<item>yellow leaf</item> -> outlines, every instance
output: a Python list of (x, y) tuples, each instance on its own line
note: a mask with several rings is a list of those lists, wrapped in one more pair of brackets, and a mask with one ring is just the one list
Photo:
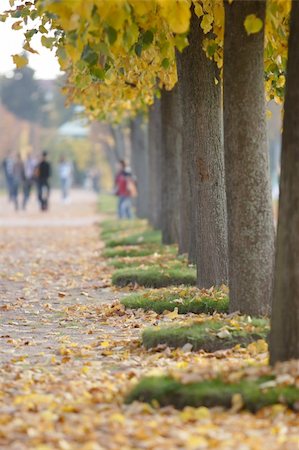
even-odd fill
[(178, 313), (178, 309), (176, 306), (173, 312), (168, 312), (170, 313), (165, 314), (165, 318), (166, 316), (167, 318), (172, 320), (173, 319), (177, 318), (179, 314)]
[(110, 420), (113, 422), (119, 423), (121, 424), (125, 422), (125, 418), (123, 414), (117, 413), (115, 413), (110, 416)]
[(248, 35), (257, 33), (262, 30), (263, 26), (263, 21), (254, 14), (251, 14), (247, 16), (244, 22), (244, 24), (246, 31)]
[(197, 3), (194, 8), (194, 11), (198, 18), (199, 18), (203, 15), (203, 11), (202, 6), (198, 3)]
[(105, 341), (101, 342), (100, 346), (103, 348), (106, 348), (110, 346), (110, 342), (108, 341)]
[(174, 2), (173, 0), (165, 0), (159, 4), (161, 4), (161, 13), (163, 17), (167, 20), (170, 28), (172, 32), (181, 34), (187, 32), (189, 28), (189, 26), (191, 15), (190, 7), (189, 3), (184, 0), (179, 0)]
[(210, 14), (205, 14), (201, 22), (201, 27), (205, 34), (207, 34), (212, 28), (213, 20), (213, 16)]
[(81, 370), (81, 373), (86, 374), (87, 374), (90, 369), (88, 366), (83, 366)]
[(235, 393), (232, 397), (232, 405), (231, 412), (235, 413), (240, 411), (243, 408), (244, 404), (242, 396), (240, 393)]
[(277, 87), (283, 87), (285, 86), (285, 82), (286, 80), (284, 75), (280, 75), (277, 82)]

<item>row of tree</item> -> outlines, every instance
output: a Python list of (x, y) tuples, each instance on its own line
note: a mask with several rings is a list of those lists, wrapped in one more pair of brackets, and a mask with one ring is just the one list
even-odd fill
[(298, 36), (298, 2), (292, 1), (291, 24), (284, 123), (281, 189), (273, 303), (274, 228), (272, 211), (265, 116), (265, 61), (267, 96), (281, 99), (284, 92), (286, 58), (279, 41), (287, 35), (288, 15), (291, 3), (278, 0), (213, 0), (167, 0), (112, 2), (79, 0), (76, 14), (70, 10), (69, 2), (38, 2), (37, 7), (29, 3), (13, 12), (16, 18), (40, 14), (42, 21), (41, 33), (46, 34), (47, 26), (56, 30), (55, 38), (42, 36), (46, 46), (55, 46), (63, 68), (69, 72), (65, 91), (71, 100), (80, 101), (94, 117), (118, 117), (125, 113), (140, 111), (158, 97), (150, 108), (148, 132), (145, 132), (140, 115), (131, 121), (133, 157), (141, 187), (139, 211), (141, 215), (147, 215), (155, 226), (161, 228), (164, 243), (179, 242), (180, 253), (188, 253), (190, 261), (197, 263), (198, 287), (218, 286), (228, 282), (230, 291), (230, 310), (252, 315), (269, 314), (272, 306), (271, 362), (299, 357), (299, 318), (298, 165), (297, 88), (295, 73), (299, 69), (295, 43)]

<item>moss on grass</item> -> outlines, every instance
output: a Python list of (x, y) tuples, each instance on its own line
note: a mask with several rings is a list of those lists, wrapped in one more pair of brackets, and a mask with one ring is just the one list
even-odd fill
[(125, 400), (126, 403), (131, 403), (135, 400), (143, 402), (148, 402), (157, 401), (160, 406), (172, 405), (177, 408), (181, 409), (187, 406), (198, 407), (202, 406), (209, 407), (221, 406), (229, 409), (233, 403), (233, 399), (236, 394), (241, 395), (243, 403), (243, 408), (254, 412), (266, 406), (282, 403), (293, 409), (299, 398), (299, 389), (293, 385), (289, 386), (282, 386), (266, 387), (265, 378), (259, 378), (255, 380), (243, 380), (238, 383), (232, 384), (227, 383), (219, 379), (214, 379), (206, 381), (184, 384), (169, 377), (147, 377), (140, 381), (138, 385), (129, 393)]
[(170, 268), (166, 269), (159, 266), (151, 266), (143, 269), (133, 268), (119, 269), (113, 273), (112, 280), (112, 284), (122, 287), (135, 283), (141, 286), (148, 287), (157, 288), (174, 285), (196, 285), (196, 269), (182, 266), (181, 268)]
[(211, 352), (223, 349), (231, 348), (238, 344), (245, 345), (260, 339), (266, 339), (269, 331), (269, 322), (265, 319), (253, 319), (250, 323), (247, 318), (242, 317), (234, 321), (234, 326), (231, 326), (229, 319), (221, 319), (215, 318), (201, 322), (196, 322), (190, 325), (186, 326), (152, 327), (145, 330), (142, 335), (142, 340), (143, 344), (147, 349), (156, 347), (161, 344), (165, 344), (170, 347), (182, 347), (188, 343), (192, 345), (192, 350), (203, 350)]
[(160, 314), (165, 310), (172, 311), (177, 308), (179, 314), (185, 314), (191, 312), (197, 314), (203, 313), (212, 314), (215, 312), (224, 313), (228, 312), (228, 296), (218, 289), (208, 295), (208, 293), (192, 287), (193, 288), (188, 288), (171, 290), (163, 289), (156, 291), (150, 291), (139, 294), (134, 294), (122, 299), (122, 302), (126, 308), (137, 309), (141, 308), (146, 311), (152, 310)]

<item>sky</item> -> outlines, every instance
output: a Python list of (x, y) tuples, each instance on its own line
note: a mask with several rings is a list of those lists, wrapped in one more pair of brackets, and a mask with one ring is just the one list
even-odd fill
[[(7, 21), (5, 22), (0, 22), (0, 74), (8, 74), (15, 68), (11, 55), (18, 54), (22, 52), (23, 35), (22, 31), (16, 31), (11, 29), (12, 21)], [(33, 54), (29, 54), (29, 66), (35, 70), (35, 78), (44, 79), (52, 79), (59, 75), (59, 65), (54, 54), (48, 49), (41, 46), (39, 36), (32, 40), (32, 47), (38, 51), (39, 55)], [(10, 8), (9, 4), (9, 0), (0, 0), (0, 15), (5, 10)]]

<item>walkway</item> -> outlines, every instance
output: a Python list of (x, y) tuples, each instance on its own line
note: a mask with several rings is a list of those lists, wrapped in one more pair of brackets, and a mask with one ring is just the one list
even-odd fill
[(281, 413), (256, 416), (246, 413), (210, 411), (205, 408), (187, 409), (182, 413), (171, 408), (157, 409), (141, 404), (123, 405), (123, 396), (143, 373), (160, 372), (167, 368), (173, 371), (189, 369), (199, 377), (225, 369), (229, 370), (248, 363), (243, 353), (221, 352), (217, 356), (187, 353), (165, 349), (160, 352), (145, 352), (140, 346), (140, 331), (147, 325), (169, 322), (168, 316), (125, 312), (117, 300), (120, 294), (110, 287), (110, 269), (102, 258), (95, 198), (90, 193), (74, 192), (71, 204), (65, 205), (60, 202), (58, 196), (54, 194), (50, 211), (44, 214), (40, 213), (33, 201), (28, 211), (15, 213), (2, 196), (0, 200), (0, 383), (0, 450), (56, 450), (197, 449), (206, 448), (229, 449), (297, 449), (294, 438), (296, 421), (294, 415), (282, 418)]

